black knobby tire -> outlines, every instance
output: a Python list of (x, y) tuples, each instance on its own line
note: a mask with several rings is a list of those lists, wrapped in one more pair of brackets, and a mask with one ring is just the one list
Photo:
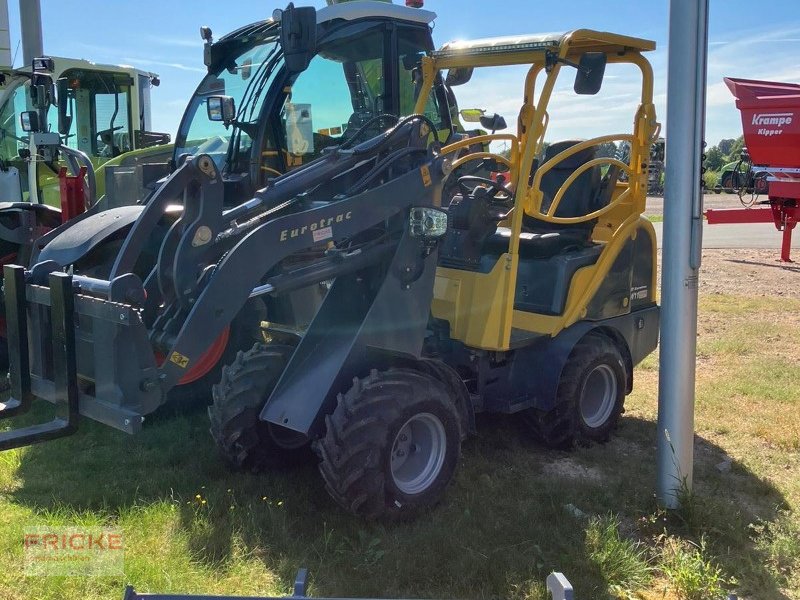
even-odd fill
[[(339, 394), (337, 407), (332, 414), (326, 416), (326, 435), (315, 442), (314, 447), (321, 460), (319, 468), (329, 493), (338, 504), (355, 514), (371, 519), (403, 519), (437, 503), (454, 474), (460, 455), (460, 435), (458, 415), (445, 386), (436, 378), (412, 369), (391, 369), (383, 372), (374, 371), (365, 379), (354, 379), (352, 387), (344, 394)], [(407, 427), (420, 427), (421, 432), (429, 423), (441, 437), (430, 454), (439, 458), (427, 460), (427, 465), (437, 464), (425, 475), (427, 467), (423, 467), (418, 489), (411, 491), (414, 481), (404, 480), (403, 465), (393, 467), (392, 456), (398, 461), (399, 444), (409, 441), (407, 460), (411, 468), (416, 466), (410, 461), (424, 457), (414, 439), (399, 441)]]
[(221, 380), (212, 390), (213, 402), (208, 409), (211, 434), (223, 459), (232, 469), (257, 471), (294, 465), (306, 461), (312, 456), (308, 439), (295, 432), (260, 420), (259, 415), (270, 393), (284, 369), (293, 351), (292, 346), (258, 343), (246, 352), (239, 352), (234, 362), (223, 368)]
[(522, 414), (525, 423), (539, 440), (547, 446), (556, 449), (569, 449), (576, 442), (605, 442), (617, 424), (623, 411), (627, 384), (627, 369), (617, 346), (607, 337), (601, 334), (590, 333), (576, 344), (562, 370), (555, 403), (550, 410), (529, 409)]
[(734, 186), (734, 178), (732, 174), (728, 174), (724, 176), (720, 182), (721, 186), (724, 191), (729, 193), (735, 191)]

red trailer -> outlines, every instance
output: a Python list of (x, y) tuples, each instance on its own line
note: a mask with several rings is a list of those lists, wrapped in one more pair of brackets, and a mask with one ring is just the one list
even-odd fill
[(795, 84), (731, 78), (723, 79), (736, 99), (736, 105), (741, 114), (745, 143), (753, 165), (759, 165), (759, 170), (767, 173), (768, 199), (752, 207), (745, 208), (708, 210), (706, 214), (709, 224), (734, 223), (757, 223), (772, 222), (783, 234), (781, 260), (791, 262), (790, 255), (792, 231), (800, 218), (798, 203), (800, 199), (800, 85)]

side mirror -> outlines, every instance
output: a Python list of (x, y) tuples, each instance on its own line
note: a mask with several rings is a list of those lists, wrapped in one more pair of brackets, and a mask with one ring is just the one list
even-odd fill
[(70, 107), (70, 95), (68, 83), (68, 78), (61, 78), (57, 80), (57, 88), (58, 128), (59, 134), (63, 136), (68, 134), (71, 128), (73, 116), (70, 109), (70, 114), (67, 114)]
[(413, 53), (409, 54), (405, 54), (402, 59), (402, 63), (404, 70), (409, 71), (413, 70), (419, 66), (423, 57), (423, 53)]
[(312, 7), (295, 7), (293, 3), (289, 3), (288, 7), (283, 11), (276, 11), (273, 16), (281, 21), (280, 42), (283, 50), (286, 67), (290, 72), (298, 73), (306, 70), (316, 52), (316, 9)]
[(601, 88), (607, 60), (606, 54), (602, 52), (587, 52), (581, 55), (579, 62), (574, 87), (575, 94), (588, 95), (593, 95), (598, 93)]
[(235, 101), (233, 97), (227, 96), (209, 96), (207, 99), (207, 110), (208, 120), (216, 122), (223, 122), (226, 127), (235, 120), (236, 112)]
[(505, 118), (495, 113), (489, 116), (485, 115), (480, 117), (479, 121), (482, 127), (489, 130), (493, 133), (496, 131), (507, 129)]
[(38, 113), (35, 111), (26, 111), (20, 113), (20, 121), (22, 130), (26, 132), (40, 132)]
[(462, 120), (466, 122), (475, 123), (480, 122), (486, 110), (474, 108), (472, 109), (463, 109), (458, 112)]
[(49, 73), (53, 73), (55, 69), (54, 60), (48, 56), (42, 57), (37, 57), (32, 60), (32, 72)]
[(32, 107), (39, 110), (46, 110), (54, 103), (55, 93), (55, 88), (52, 79), (49, 75), (39, 74), (35, 73), (31, 79), (30, 89), (29, 93)]
[(462, 85), (470, 81), (473, 74), (474, 68), (472, 67), (458, 67), (449, 69), (446, 77), (445, 82), (448, 87), (452, 87)]

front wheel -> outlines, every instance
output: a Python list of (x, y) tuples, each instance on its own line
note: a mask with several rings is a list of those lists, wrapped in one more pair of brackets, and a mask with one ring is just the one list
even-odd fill
[(555, 403), (550, 410), (529, 409), (523, 413), (523, 418), (535, 435), (548, 447), (560, 449), (570, 448), (576, 441), (605, 442), (617, 424), (623, 409), (627, 383), (627, 370), (619, 349), (609, 338), (601, 334), (589, 333), (575, 345), (561, 374)]
[(453, 476), (459, 459), (461, 438), (457, 411), (443, 384), (432, 376), (410, 369), (392, 369), (382, 372), (374, 371), (365, 379), (355, 379), (352, 387), (339, 398), (338, 406), (326, 419), (326, 432), (324, 437), (316, 442), (315, 448), (321, 459), (320, 470), (329, 492), (336, 502), (353, 513), (369, 518), (399, 519), (410, 516), (438, 502)]
[(213, 403), (208, 409), (211, 433), (221, 456), (230, 467), (236, 470), (259, 471), (295, 465), (311, 458), (308, 437), (283, 427), (262, 421), (259, 417), (261, 410), (283, 371), (294, 349), (286, 345), (258, 343), (246, 352), (239, 352), (233, 364), (223, 367), (221, 382), (213, 387)]

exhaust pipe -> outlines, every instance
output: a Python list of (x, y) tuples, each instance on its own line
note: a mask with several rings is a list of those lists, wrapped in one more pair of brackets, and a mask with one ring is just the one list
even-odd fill
[(21, 32), (23, 55), (23, 65), (30, 66), (34, 58), (40, 57), (44, 55), (43, 44), (41, 9), (40, 0), (19, 0), (19, 4), (21, 25)]

